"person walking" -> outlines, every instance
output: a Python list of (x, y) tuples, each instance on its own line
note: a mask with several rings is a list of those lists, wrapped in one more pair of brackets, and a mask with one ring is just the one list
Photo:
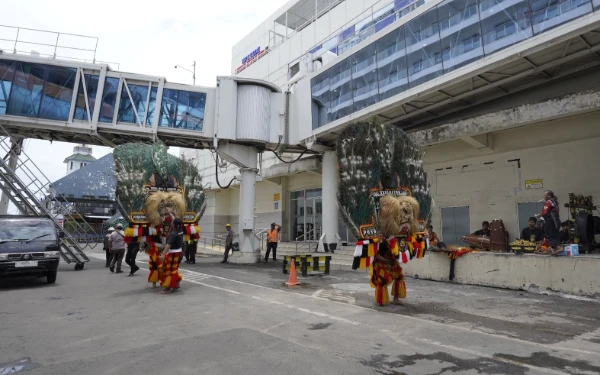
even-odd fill
[(109, 239), (109, 249), (113, 257), (110, 266), (110, 271), (115, 273), (115, 264), (116, 266), (116, 273), (123, 273), (122, 269), (121, 271), (122, 262), (125, 252), (125, 238), (122, 224), (117, 224), (116, 229), (111, 235)]
[(125, 257), (125, 261), (130, 267), (130, 272), (128, 276), (133, 276), (140, 268), (136, 264), (136, 258), (140, 248), (141, 245), (142, 247), (142, 243), (134, 242), (130, 242), (132, 243), (127, 244), (127, 252)]
[(273, 252), (273, 261), (276, 261), (276, 251), (279, 239), (279, 235), (281, 226), (272, 222), (270, 230), (267, 231), (268, 236), (267, 239), (267, 245), (266, 254), (264, 259), (264, 263), (267, 263), (271, 249)]
[(112, 233), (116, 230), (112, 227), (110, 227), (107, 233), (104, 238), (103, 250), (105, 251), (106, 261), (105, 266), (106, 268), (110, 267), (110, 264), (112, 259), (112, 255), (110, 251), (109, 242), (110, 237)]
[(232, 248), (233, 240), (233, 232), (231, 228), (231, 224), (227, 224), (226, 227), (227, 231), (227, 235), (225, 241), (225, 248), (223, 260), (219, 263), (227, 263), (228, 261), (229, 252)]

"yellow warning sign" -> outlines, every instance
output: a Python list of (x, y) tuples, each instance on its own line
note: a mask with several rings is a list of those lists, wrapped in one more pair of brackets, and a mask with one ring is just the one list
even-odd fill
[(529, 180), (525, 180), (525, 188), (528, 189), (542, 189), (543, 187), (543, 179), (531, 179)]
[(277, 193), (275, 194), (274, 195), (274, 201), (279, 201), (280, 199), (280, 195), (281, 194)]

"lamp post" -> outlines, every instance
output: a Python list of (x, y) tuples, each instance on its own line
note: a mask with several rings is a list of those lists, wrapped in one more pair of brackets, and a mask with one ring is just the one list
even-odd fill
[(192, 67), (193, 65), (193, 71), (179, 65), (175, 65), (175, 69), (179, 68), (187, 71), (193, 74), (193, 85), (195, 85), (196, 73), (196, 61), (193, 61)]

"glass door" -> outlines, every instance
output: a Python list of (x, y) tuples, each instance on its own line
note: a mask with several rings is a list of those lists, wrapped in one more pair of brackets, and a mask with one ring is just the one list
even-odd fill
[(291, 241), (296, 241), (319, 240), (322, 230), (322, 208), (321, 189), (313, 189), (311, 190), (292, 192), (290, 195), (290, 221), (292, 237)]

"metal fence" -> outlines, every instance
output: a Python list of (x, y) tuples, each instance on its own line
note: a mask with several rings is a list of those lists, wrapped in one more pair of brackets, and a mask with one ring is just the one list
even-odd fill
[(100, 61), (97, 60), (97, 50), (99, 38), (94, 36), (58, 32), (28, 28), (4, 25), (0, 25), (0, 53), (28, 54), (28, 55), (58, 59), (72, 60), (87, 63), (100, 63), (116, 65), (119, 70), (119, 63), (114, 62)]

